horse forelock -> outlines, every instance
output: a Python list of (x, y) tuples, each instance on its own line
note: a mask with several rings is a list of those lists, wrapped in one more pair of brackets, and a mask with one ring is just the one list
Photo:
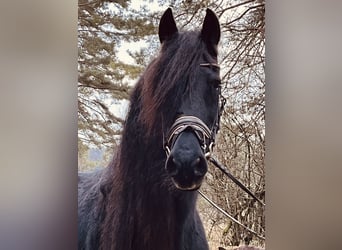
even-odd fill
[(199, 64), (203, 54), (207, 53), (204, 43), (201, 41), (199, 32), (190, 31), (182, 33), (174, 37), (169, 41), (167, 41), (162, 45), (161, 50), (157, 58), (155, 58), (147, 68), (141, 79), (141, 94), (142, 108), (139, 118), (142, 123), (146, 126), (148, 135), (156, 129), (159, 131), (160, 126), (168, 127), (173, 120), (180, 104), (182, 96), (191, 90), (189, 84), (196, 74)]

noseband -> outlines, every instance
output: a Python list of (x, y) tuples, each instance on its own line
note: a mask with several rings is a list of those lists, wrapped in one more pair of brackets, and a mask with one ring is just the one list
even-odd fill
[[(179, 135), (186, 130), (192, 131), (196, 136), (200, 143), (202, 149), (206, 158), (210, 156), (212, 151), (215, 144), (215, 137), (219, 129), (219, 124), (221, 115), (225, 104), (225, 100), (221, 94), (221, 88), (219, 88), (219, 97), (221, 102), (221, 106), (219, 110), (215, 121), (212, 129), (209, 129), (207, 125), (203, 121), (197, 117), (184, 115), (177, 118), (171, 127), (166, 138), (164, 140), (164, 149), (166, 153), (167, 157), (169, 156), (172, 148)], [(219, 65), (212, 63), (204, 63), (199, 66), (206, 67), (214, 67), (219, 68)]]
[(206, 157), (209, 157), (210, 154), (214, 145), (214, 137), (212, 132), (202, 120), (194, 116), (182, 116), (177, 119), (171, 127), (165, 142), (164, 148), (166, 152), (167, 156), (169, 156), (171, 149), (179, 135), (184, 131), (189, 129), (195, 134), (200, 143), (202, 149)]

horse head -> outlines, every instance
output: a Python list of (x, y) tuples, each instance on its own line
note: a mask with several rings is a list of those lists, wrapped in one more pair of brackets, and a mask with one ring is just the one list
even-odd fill
[[(187, 90), (183, 92), (179, 101), (173, 122), (166, 132), (164, 143), (164, 147), (167, 157), (165, 167), (168, 174), (177, 188), (181, 190), (195, 190), (200, 187), (208, 168), (207, 161), (215, 142), (215, 136), (218, 130), (221, 110), (220, 106), (221, 86), (219, 71), (219, 66), (217, 62), (217, 47), (220, 37), (220, 28), (218, 20), (216, 16), (211, 10), (207, 9), (205, 18), (201, 29), (196, 38), (199, 39), (204, 49), (199, 51), (200, 55), (197, 64), (191, 69), (190, 76), (184, 75), (180, 81), (186, 81)], [(171, 9), (168, 9), (161, 18), (159, 28), (159, 37), (163, 49), (167, 50), (168, 43), (175, 39), (179, 34)]]

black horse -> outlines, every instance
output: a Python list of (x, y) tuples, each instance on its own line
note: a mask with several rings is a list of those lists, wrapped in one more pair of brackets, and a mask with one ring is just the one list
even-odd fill
[(78, 249), (148, 250), (203, 250), (208, 248), (204, 230), (200, 219), (195, 207), (198, 189), (207, 171), (207, 157), (211, 151), (218, 128), (220, 113), (220, 86), (219, 67), (217, 63), (217, 47), (220, 37), (220, 29), (218, 19), (211, 10), (207, 10), (201, 31), (178, 32), (171, 9), (167, 9), (160, 20), (159, 35), (161, 50), (159, 54), (149, 65), (137, 83), (130, 99), (130, 107), (124, 126), (121, 143), (112, 161), (108, 167), (93, 173), (79, 173), (78, 228)]

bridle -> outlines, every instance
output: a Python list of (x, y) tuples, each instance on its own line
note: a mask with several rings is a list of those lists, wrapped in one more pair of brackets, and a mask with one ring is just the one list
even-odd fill
[[(195, 134), (200, 143), (202, 149), (207, 160), (212, 163), (217, 167), (235, 183), (243, 190), (251, 196), (258, 202), (265, 207), (265, 203), (259, 199), (242, 183), (237, 179), (218, 161), (213, 157), (211, 155), (213, 148), (215, 144), (215, 138), (217, 133), (219, 129), (220, 119), (223, 112), (226, 101), (221, 92), (221, 87), (219, 87), (218, 91), (220, 106), (217, 113), (216, 119), (211, 129), (200, 119), (194, 116), (188, 116), (184, 115), (177, 118), (171, 127), (167, 135), (164, 139), (164, 149), (168, 158), (175, 142), (179, 135), (184, 131), (189, 129)], [(199, 66), (206, 67), (214, 67), (219, 68), (219, 65), (214, 63), (204, 63)], [(248, 228), (247, 229), (253, 233), (255, 233)]]
[[(221, 93), (221, 86), (218, 87), (218, 92), (220, 104), (215, 121), (211, 129), (199, 118), (195, 116), (184, 115), (177, 118), (171, 127), (167, 135), (164, 139), (164, 149), (168, 158), (172, 148), (179, 135), (186, 130), (192, 131), (196, 136), (199, 141), (204, 154), (207, 159), (209, 158), (212, 152), (213, 148), (215, 144), (215, 138), (217, 133), (219, 129), (220, 118), (223, 111), (226, 100)], [(221, 67), (218, 64), (214, 63), (203, 63), (199, 65), (202, 67), (219, 68)]]

